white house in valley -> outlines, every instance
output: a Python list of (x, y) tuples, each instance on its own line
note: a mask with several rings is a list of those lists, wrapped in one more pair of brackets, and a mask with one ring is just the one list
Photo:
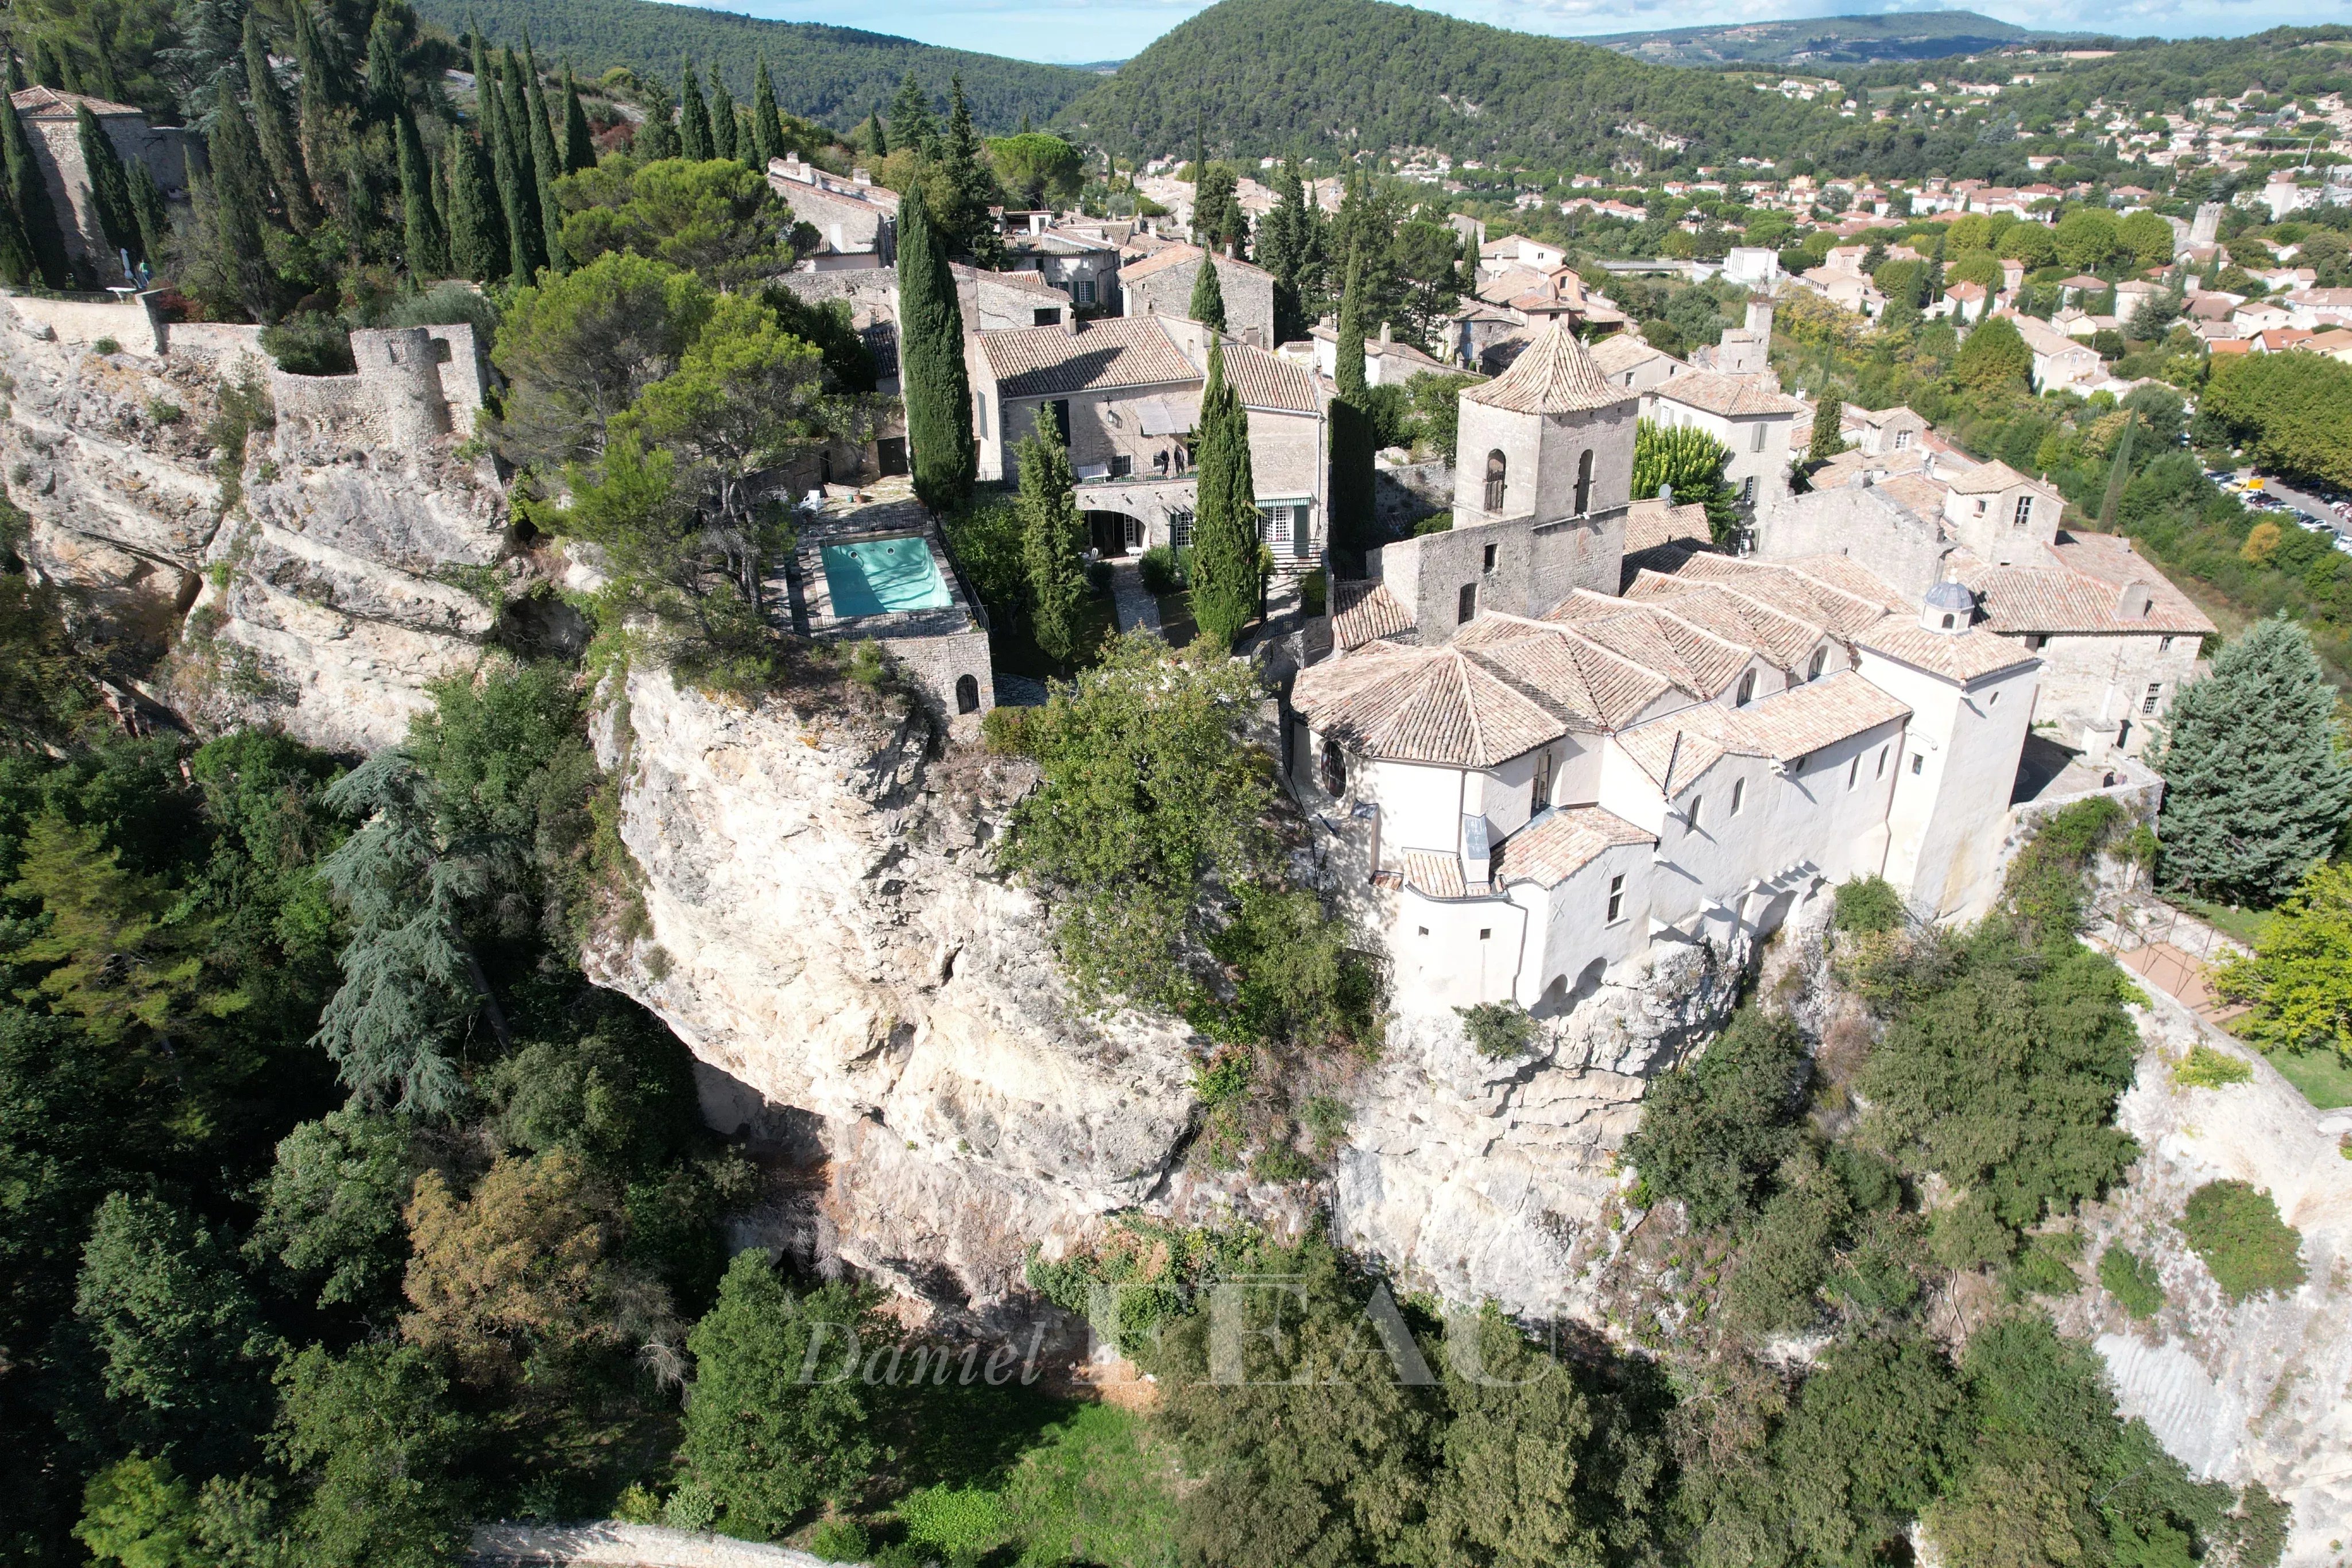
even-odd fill
[(1980, 913), (1998, 891), (2004, 830), (2044, 664), (2035, 651), (1983, 625), (1975, 591), (1945, 579), (1913, 598), (1835, 551), (1768, 561), (1713, 554), (1659, 502), (1629, 503), (1635, 392), (1615, 383), (1565, 326), (1553, 326), (1499, 378), (1464, 392), (1454, 528), (1374, 551), (1367, 580), (1333, 585), (1328, 656), (1297, 675), (1282, 735), (1285, 776), (1321, 827), (1344, 875), (1360, 885), (1391, 957), (1398, 1005), (1417, 1011), (1510, 998), (1539, 1011), (1570, 1005), (1612, 968), (1665, 943), (1712, 943), (1764, 933), (1848, 877), (1884, 873), (1929, 918)]

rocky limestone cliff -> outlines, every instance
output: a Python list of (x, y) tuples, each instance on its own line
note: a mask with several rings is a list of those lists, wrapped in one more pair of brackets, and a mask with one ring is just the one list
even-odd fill
[[(645, 873), (645, 934), (591, 953), (592, 972), (660, 1013), (702, 1063), (705, 1106), (716, 1124), (782, 1146), (802, 1138), (814, 1172), (807, 1213), (773, 1215), (770, 1237), (871, 1270), (939, 1300), (992, 1301), (1016, 1285), (1032, 1246), (1058, 1256), (1121, 1208), (1296, 1224), (1301, 1195), (1189, 1169), (1184, 1157), (1196, 1120), (1189, 1077), (1202, 1048), (1180, 1023), (1131, 1013), (1093, 1018), (1073, 1006), (1045, 944), (1045, 910), (994, 866), (1005, 813), (1029, 781), (1026, 767), (964, 747), (933, 757), (924, 721), (899, 704), (808, 697), (749, 708), (674, 686), (666, 673), (635, 671), (607, 698), (599, 750), (623, 774), (621, 834)], [(1529, 1313), (1572, 1306), (1615, 1146), (1634, 1122), (1643, 1082), (1728, 1009), (1737, 972), (1696, 949), (1669, 949), (1646, 984), (1602, 985), (1523, 1061), (1499, 1065), (1472, 1053), (1454, 1019), (1398, 1019), (1382, 1062), (1357, 1083), (1351, 1139), (1337, 1158), (1336, 1218), (1345, 1239), (1384, 1256), (1412, 1281), (1463, 1300), (1490, 1295)]]
[(507, 538), (504, 498), (495, 480), (453, 456), (462, 432), (397, 452), (325, 441), (307, 429), (268, 423), (268, 362), (244, 329), (174, 334), (170, 352), (96, 352), (0, 303), (0, 375), (6, 377), (0, 460), (11, 497), (33, 517), (30, 553), (36, 569), (79, 591), (98, 613), (173, 643), (173, 660), (141, 685), (205, 727), (266, 720), (320, 747), (361, 751), (400, 739), (432, 680), (475, 666), (501, 623), (501, 604), (522, 594), (537, 575)]
[[(2202, 1477), (2239, 1483), (2256, 1479), (2294, 1506), (2294, 1531), (2284, 1562), (2293, 1566), (2336, 1562), (2352, 1517), (2352, 1162), (2338, 1150), (2352, 1114), (2318, 1113), (2272, 1066), (2158, 994), (2140, 1019), (2145, 1047), (2135, 1085), (2119, 1105), (2118, 1121), (2145, 1151), (2123, 1190), (2086, 1212), (2087, 1262), (2115, 1241), (2156, 1262), (2167, 1302), (2150, 1322), (2134, 1323), (2110, 1294), (2094, 1285), (2055, 1307), (2062, 1328), (2095, 1343), (2108, 1363), (2125, 1414), (2144, 1417), (2168, 1449)], [(2270, 1191), (2284, 1221), (2301, 1231), (2305, 1282), (2290, 1295), (2263, 1295), (2231, 1305), (2176, 1228), (2190, 1194), (2208, 1180), (2239, 1178)], [(2174, 1084), (2171, 1065), (2200, 1040), (2252, 1064), (2252, 1081), (2212, 1090)]]

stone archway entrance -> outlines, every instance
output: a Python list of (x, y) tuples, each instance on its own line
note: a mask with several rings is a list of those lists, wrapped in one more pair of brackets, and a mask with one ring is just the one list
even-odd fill
[(1146, 534), (1143, 520), (1128, 513), (1105, 510), (1090, 510), (1085, 513), (1091, 546), (1102, 558), (1110, 559), (1139, 553), (1145, 548)]

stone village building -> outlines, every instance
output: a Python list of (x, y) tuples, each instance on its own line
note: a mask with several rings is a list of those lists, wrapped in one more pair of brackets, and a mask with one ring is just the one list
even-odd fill
[[(1129, 318), (1151, 316), (1187, 318), (1202, 256), (1200, 246), (1171, 244), (1117, 271), (1123, 313)], [(1268, 350), (1276, 347), (1274, 328), (1273, 276), (1260, 267), (1225, 255), (1214, 259), (1228, 332), (1247, 344)]]
[[(1017, 444), (1043, 417), (1055, 419), (1067, 442), (1093, 547), (1107, 557), (1189, 545), (1197, 490), (1191, 443), (1205, 383), (1210, 329), (1179, 316), (1139, 315), (1060, 326), (968, 332), (965, 344), (982, 480), (1017, 478)], [(1223, 343), (1225, 371), (1246, 412), (1261, 535), (1284, 571), (1301, 571), (1319, 563), (1327, 534), (1328, 434), (1323, 402), (1307, 370), (1292, 361), (1228, 337)]]
[(144, 111), (132, 106), (36, 85), (17, 91), (11, 100), (26, 131), (53, 208), (60, 220), (68, 259), (91, 286), (109, 287), (127, 283), (118, 255), (106, 241), (80, 143), (77, 109), (87, 105), (126, 166), (142, 163), (166, 197), (179, 194), (185, 184), (185, 131), (150, 125)]
[[(1315, 821), (1318, 848), (1390, 954), (1397, 1005), (1414, 1011), (1509, 998), (1543, 1011), (1570, 1005), (1613, 967), (1648, 958), (1656, 944), (1729, 943), (1765, 933), (1849, 877), (1883, 873), (1928, 918), (1979, 914), (1998, 891), (2011, 801), (2049, 660), (1982, 609), (1977, 590), (1947, 577), (1906, 592), (1869, 570), (1875, 558), (1828, 549), (1741, 559), (1695, 548), (1705, 524), (1665, 504), (1629, 502), (1637, 393), (1612, 381), (1565, 324), (1556, 324), (1497, 379), (1462, 392), (1454, 528), (1374, 551), (1367, 580), (1334, 584), (1326, 656), (1297, 675), (1281, 734), (1283, 774)], [(2129, 763), (2116, 762), (2104, 780), (2146, 781)]]

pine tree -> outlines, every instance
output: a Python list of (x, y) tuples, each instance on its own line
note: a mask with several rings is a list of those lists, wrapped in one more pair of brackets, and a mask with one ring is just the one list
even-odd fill
[(2266, 905), (2292, 892), (2305, 873), (2330, 852), (2352, 809), (2352, 774), (2336, 749), (2332, 720), (2336, 700), (2304, 628), (2282, 615), (2257, 622), (2221, 649), (2208, 678), (2189, 683), (2178, 693), (2160, 744), (2150, 758), (2168, 787), (2158, 825), (2165, 884), (2214, 899)]
[(320, 213), (310, 186), (296, 121), (269, 61), (257, 10), (247, 10), (243, 26), (243, 49), (247, 91), (257, 141), (289, 222), (298, 233), (307, 234), (320, 222)]
[(770, 69), (763, 52), (759, 57), (753, 87), (752, 120), (753, 147), (758, 168), (764, 173), (771, 161), (783, 156), (789, 148), (777, 104)]
[(219, 276), (227, 281), (242, 306), (257, 322), (272, 320), (277, 302), (277, 282), (267, 259), (263, 225), (264, 200), (259, 149), (238, 105), (226, 102), (216, 110), (213, 132), (206, 140), (206, 152), (211, 164), (212, 230), (217, 249), (214, 261)]
[(446, 212), (450, 273), (482, 283), (503, 278), (509, 273), (507, 227), (487, 158), (476, 138), (463, 128), (453, 128), (448, 138)]
[(446, 276), (449, 267), (447, 237), (435, 199), (432, 168), (412, 114), (404, 109), (398, 113), (395, 129), (405, 235), (406, 262), (413, 281)]
[(564, 144), (562, 167), (566, 174), (594, 167), (598, 159), (593, 140), (571, 67), (567, 62), (564, 68)]
[(5, 142), (5, 162), (8, 196), (44, 286), (55, 289), (68, 288), (73, 282), (61, 227), (28, 136), (12, 99), (25, 87), (14, 52), (0, 48), (5, 55), (5, 89), (9, 98), (5, 117), (0, 117), (0, 142)]
[(1825, 384), (1822, 390), (1811, 428), (1806, 461), (1815, 464), (1824, 463), (1846, 449), (1842, 431), (1843, 399), (1837, 389)]
[(739, 157), (738, 136), (740, 129), (733, 100), (722, 79), (714, 70), (709, 100), (713, 157), (732, 161)]
[(1079, 616), (1088, 591), (1082, 559), (1086, 528), (1075, 499), (1075, 477), (1056, 419), (1048, 408), (1041, 409), (1031, 434), (1019, 444), (1019, 513), (1022, 522), (1023, 564), (1028, 588), (1033, 635), (1038, 648), (1057, 664), (1067, 664), (1075, 647)]
[(561, 241), (562, 207), (555, 190), (555, 181), (563, 172), (556, 147), (541, 77), (526, 31), (524, 60), (526, 88), (525, 99), (536, 196), (541, 214), (549, 266), (560, 272), (568, 269)]
[(132, 206), (128, 174), (115, 147), (87, 104), (77, 104), (76, 113), (79, 144), (101, 230), (110, 249), (130, 253), (134, 261), (143, 253), (136, 214)]
[(921, 184), (913, 184), (902, 198), (898, 245), (902, 344), (902, 383), (914, 483), (918, 497), (934, 514), (958, 510), (967, 504), (977, 470), (968, 374), (963, 358), (961, 311), (942, 240), (930, 219)]
[(684, 66), (680, 96), (679, 134), (684, 156), (690, 162), (706, 162), (713, 156), (711, 123), (707, 105), (700, 90), (691, 60)]
[(887, 144), (897, 149), (929, 154), (939, 134), (929, 97), (910, 70), (905, 76), (891, 110)]
[(1201, 259), (1188, 310), (1191, 319), (1218, 332), (1226, 330), (1226, 317), (1214, 255), (1204, 251)]
[(1220, 650), (1228, 650), (1256, 612), (1262, 588), (1259, 568), (1258, 520), (1245, 412), (1224, 376), (1222, 340), (1213, 338), (1199, 423), (1192, 606), (1200, 636)]

